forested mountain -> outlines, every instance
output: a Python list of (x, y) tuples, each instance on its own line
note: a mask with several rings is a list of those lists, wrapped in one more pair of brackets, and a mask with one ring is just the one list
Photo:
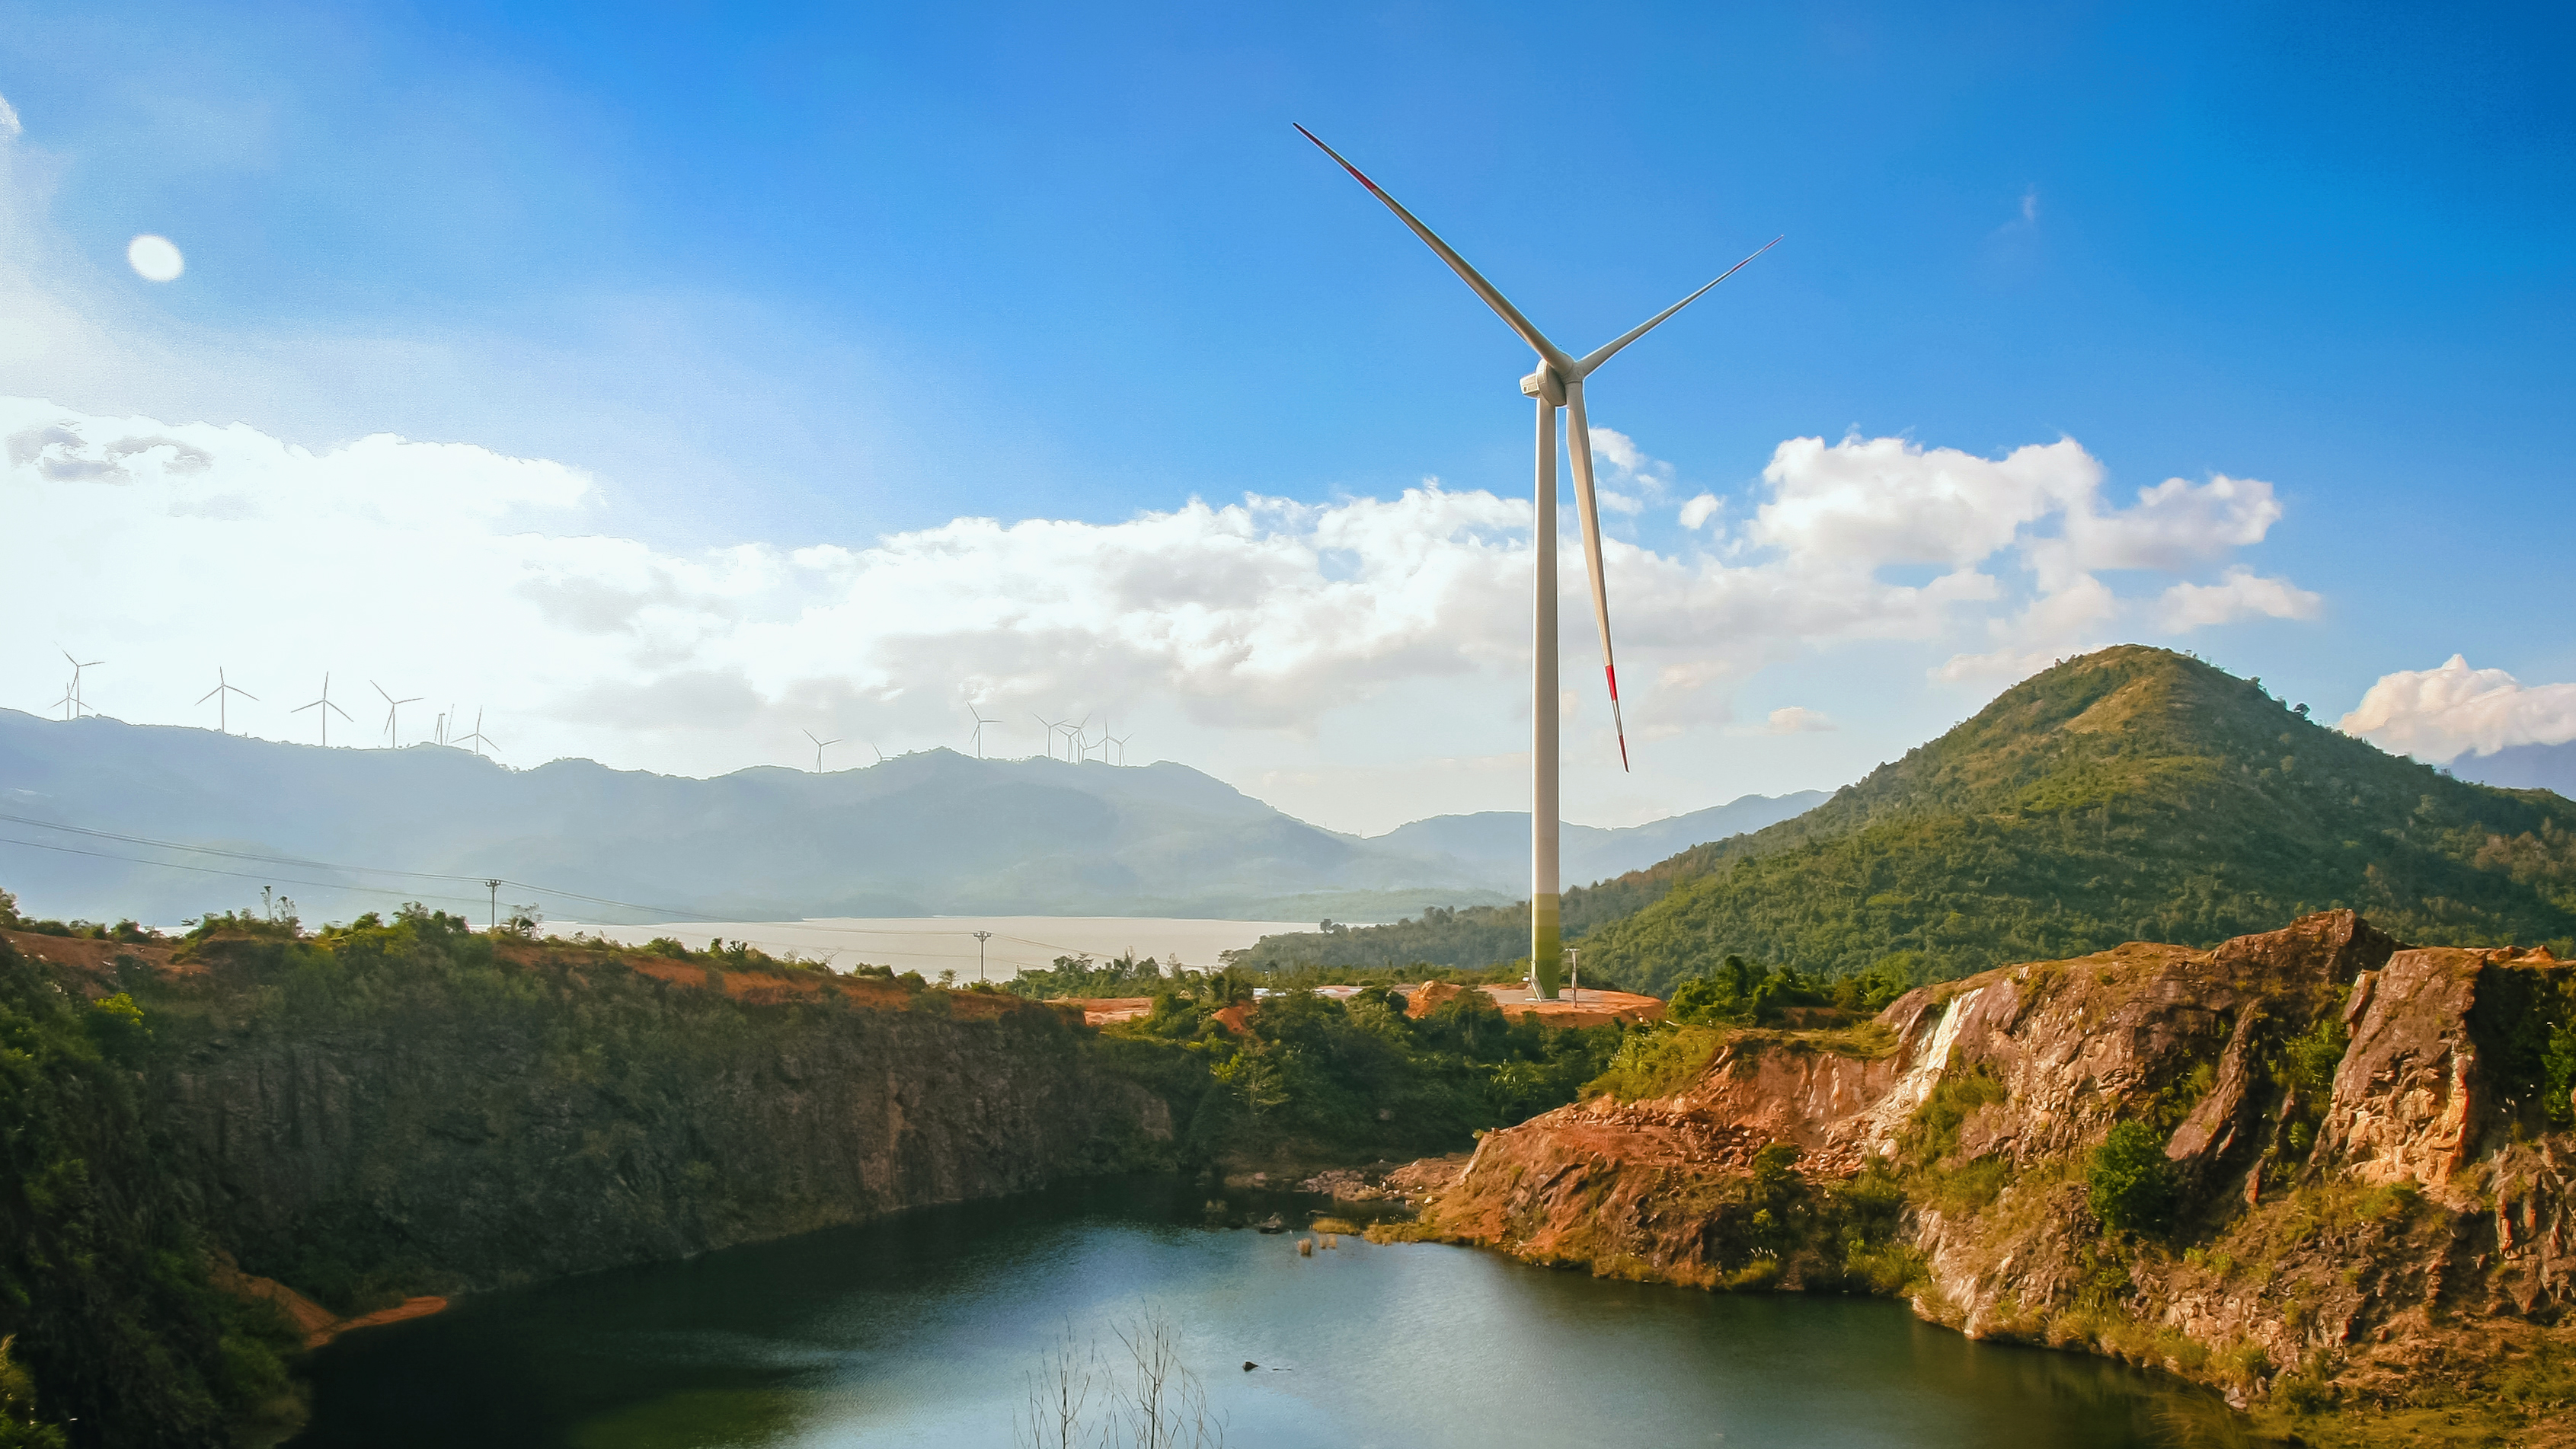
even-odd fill
[[(2303, 912), (2350, 905), (2396, 936), (2422, 944), (2549, 943), (2562, 954), (2576, 949), (2576, 804), (2544, 790), (2511, 791), (2460, 781), (2309, 721), (2247, 682), (2180, 653), (2125, 645), (2064, 663), (2007, 691), (1972, 719), (1792, 820), (1743, 837), (1696, 846), (1650, 869), (1566, 895), (1565, 920), (1590, 969), (1659, 995), (1730, 954), (1837, 975), (1892, 959), (1920, 980), (1954, 977), (2012, 961), (2064, 958), (2139, 938), (2201, 945), (2274, 927)], [(1454, 911), (1389, 927), (1266, 938), (1250, 960), (1482, 965), (1525, 953), (1525, 906)]]

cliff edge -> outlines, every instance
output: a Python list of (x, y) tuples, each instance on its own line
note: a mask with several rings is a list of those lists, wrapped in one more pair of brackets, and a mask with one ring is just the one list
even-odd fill
[(2576, 1343), (2569, 1173), (2576, 1165), (2576, 969), (2539, 950), (2404, 947), (2344, 910), (2201, 950), (2139, 942), (2071, 960), (2013, 966), (1906, 994), (1856, 1033), (1702, 1032), (1705, 1063), (1664, 1096), (1590, 1099), (1484, 1137), (1463, 1176), (1431, 1203), (1414, 1232), (1613, 1275), (1712, 1287), (1901, 1293), (1921, 1315), (1971, 1334), (2104, 1352), (2214, 1386), (2270, 1426), (2315, 1442), (2575, 1443)]

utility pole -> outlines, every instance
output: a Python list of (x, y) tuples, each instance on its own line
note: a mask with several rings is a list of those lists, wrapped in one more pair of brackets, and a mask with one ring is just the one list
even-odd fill
[(1567, 947), (1566, 952), (1571, 978), (1570, 988), (1572, 993), (1572, 999), (1579, 1002), (1580, 998), (1579, 979), (1579, 948)]
[(983, 930), (977, 930), (972, 933), (979, 943), (979, 982), (986, 979), (985, 944), (994, 933)]
[(487, 879), (485, 883), (491, 894), (490, 914), (488, 920), (488, 929), (490, 933), (497, 934), (497, 890), (501, 881), (497, 879)]

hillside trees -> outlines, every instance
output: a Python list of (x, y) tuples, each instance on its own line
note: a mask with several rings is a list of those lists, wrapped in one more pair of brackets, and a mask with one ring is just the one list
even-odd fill
[[(2006, 691), (1967, 723), (1877, 770), (1798, 819), (1684, 852), (1648, 871), (1566, 896), (1567, 927), (1593, 968), (1660, 995), (1713, 972), (1728, 955), (1832, 978), (1874, 969), (1937, 981), (2016, 961), (2066, 958), (2138, 939), (2206, 946), (2316, 910), (2351, 906), (2400, 937), (2425, 944), (2545, 943), (2576, 952), (2576, 806), (2552, 793), (2474, 786), (2312, 722), (2246, 682), (2180, 653), (2127, 645), (2066, 662)], [(1459, 912), (1457, 921), (1265, 940), (1260, 958), (1329, 960), (1398, 948), (1417, 959), (1466, 965), (1525, 952), (1525, 912)]]

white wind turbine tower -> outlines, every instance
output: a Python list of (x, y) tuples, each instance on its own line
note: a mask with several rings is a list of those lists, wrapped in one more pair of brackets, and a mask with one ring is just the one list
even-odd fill
[(398, 748), (398, 711), (401, 704), (419, 702), (420, 697), (413, 697), (397, 700), (390, 696), (379, 683), (371, 680), (371, 685), (389, 704), (388, 716), (384, 728), (388, 748)]
[(973, 745), (978, 759), (984, 758), (983, 730), (986, 726), (999, 723), (998, 719), (988, 719), (982, 716), (977, 708), (969, 703), (970, 716), (975, 722), (972, 733)]
[(236, 687), (229, 686), (224, 670), (219, 666), (219, 685), (195, 703), (201, 705), (211, 699), (219, 703), (219, 732), (228, 733), (228, 697), (232, 694), (240, 694), (244, 697), (255, 701), (258, 697)]
[(479, 706), (474, 730), (468, 734), (451, 738), (449, 744), (456, 746), (471, 745), (474, 753), (481, 757), (484, 746), (492, 746), (497, 753), (497, 743), (489, 739), (481, 730), (483, 711)]
[(1053, 747), (1056, 736), (1063, 728), (1063, 721), (1050, 721), (1032, 711), (1032, 717), (1040, 723), (1045, 731), (1045, 737), (1049, 758), (1053, 759)]
[(309, 709), (318, 709), (321, 728), (321, 745), (327, 749), (327, 727), (330, 714), (339, 713), (345, 720), (350, 718), (346, 712), (328, 698), (329, 675), (327, 671), (321, 695), (316, 701), (298, 707), (291, 712), (299, 713)]
[(1067, 761), (1079, 763), (1083, 753), (1082, 743), (1090, 715), (1086, 714), (1079, 723), (1061, 724), (1057, 727), (1066, 734), (1068, 749)]
[(1124, 767), (1124, 746), (1132, 736), (1120, 737), (1107, 736), (1104, 732), (1104, 745), (1115, 745), (1118, 752), (1118, 765)]
[(826, 747), (843, 742), (838, 738), (828, 741), (819, 739), (810, 731), (803, 731), (816, 748), (816, 758), (815, 773), (822, 774), (823, 752)]
[(1544, 999), (1557, 998), (1561, 963), (1559, 855), (1559, 643), (1556, 613), (1557, 409), (1568, 412), (1566, 444), (1571, 459), (1591, 594), (1623, 769), (1628, 767), (1610, 637), (1593, 467), (1583, 389), (1586, 378), (1611, 357), (1777, 243), (1777, 238), (1715, 279), (1613, 341), (1580, 358), (1561, 350), (1455, 251), (1355, 167), (1301, 125), (1296, 129), (1364, 186), (1424, 242), (1539, 356), (1538, 369), (1520, 381), (1521, 391), (1536, 401), (1534, 676), (1532, 702), (1532, 804), (1531, 977), (1535, 994)]

